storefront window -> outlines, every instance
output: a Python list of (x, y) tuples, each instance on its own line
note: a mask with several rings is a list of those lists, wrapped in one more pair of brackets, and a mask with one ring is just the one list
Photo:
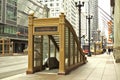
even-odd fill
[(6, 25), (4, 28), (4, 33), (15, 34), (16, 34), (17, 30), (18, 29), (14, 26), (10, 26)]
[(4, 28), (4, 33), (8, 33), (9, 32), (9, 28), (10, 27), (6, 26)]
[(2, 5), (1, 4), (2, 4), (1, 0), (0, 0), (0, 19), (1, 17), (1, 11)]
[(3, 25), (0, 25), (0, 33), (3, 33)]

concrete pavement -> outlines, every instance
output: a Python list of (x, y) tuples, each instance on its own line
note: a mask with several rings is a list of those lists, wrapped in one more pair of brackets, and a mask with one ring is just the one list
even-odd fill
[(22, 55), (24, 56), (4, 56), (0, 57), (0, 80), (3, 78), (9, 77), (12, 76), (19, 74), (20, 74), (26, 71), (27, 67), (28, 60), (27, 62), (28, 58), (27, 60), (27, 55)]
[(110, 55), (106, 54), (102, 54), (100, 55), (92, 55), (92, 57), (88, 57), (88, 63), (85, 63), (87, 64), (81, 66), (73, 71), (69, 74), (67, 75), (58, 75), (55, 73), (46, 73), (40, 72), (33, 74), (26, 75), (25, 73), (17, 75), (2, 79), (3, 80), (120, 80), (120, 63), (115, 63), (114, 60), (113, 56), (111, 53)]

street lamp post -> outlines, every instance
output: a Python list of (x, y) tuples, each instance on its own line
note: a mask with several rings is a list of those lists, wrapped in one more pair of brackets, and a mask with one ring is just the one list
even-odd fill
[(102, 32), (98, 29), (97, 28), (98, 36), (98, 41), (100, 41), (100, 32)]
[(103, 37), (105, 36), (101, 36), (102, 38), (102, 48), (104, 48), (103, 41)]
[(90, 47), (90, 18), (91, 20), (93, 16), (89, 15), (85, 17), (87, 18), (85, 19), (88, 19), (88, 27), (89, 27), (88, 31), (89, 29), (88, 33), (89, 37), (88, 35), (89, 39), (89, 51), (88, 56), (91, 56)]
[(84, 5), (84, 3), (83, 1), (81, 5), (81, 1), (79, 1), (78, 5), (76, 1), (75, 4), (77, 8), (78, 6), (79, 16), (79, 35), (80, 47), (81, 45), (81, 7), (85, 6)]

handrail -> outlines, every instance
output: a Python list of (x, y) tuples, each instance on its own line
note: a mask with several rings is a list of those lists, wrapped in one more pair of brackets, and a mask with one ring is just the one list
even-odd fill
[(79, 49), (80, 49), (80, 55), (81, 53), (84, 57), (85, 55), (84, 56), (83, 52), (80, 46), (79, 47), (80, 42), (78, 40), (75, 30), (74, 30), (72, 26), (71, 28), (72, 25), (68, 22), (70, 21), (65, 20), (65, 23), (68, 23), (66, 24), (67, 26), (70, 30), (70, 32), (72, 32), (74, 36), (74, 38), (77, 44)]
[(48, 35), (49, 39), (50, 38), (57, 49), (59, 52), (59, 47), (56, 42), (53, 36), (52, 35)]

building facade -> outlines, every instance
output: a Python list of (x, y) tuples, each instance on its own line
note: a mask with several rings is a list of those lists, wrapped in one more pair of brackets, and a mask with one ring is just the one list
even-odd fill
[(63, 0), (63, 4), (64, 12), (66, 16), (66, 19), (71, 23), (77, 34), (78, 34), (78, 28), (79, 30), (78, 26), (79, 22), (78, 24), (79, 19), (78, 21), (79, 17), (78, 19), (78, 10), (76, 6), (75, 5), (75, 0)]
[(88, 10), (88, 14), (92, 15), (93, 17), (93, 19), (91, 21), (91, 36), (95, 42), (96, 41), (97, 41), (99, 36), (95, 34), (99, 34), (97, 33), (97, 29), (99, 29), (98, 24), (98, 0), (89, 0), (88, 5), (89, 9)]
[[(91, 32), (93, 39), (93, 40), (97, 41), (98, 38), (96, 37), (100, 37), (96, 35), (96, 32), (98, 28), (99, 30), (98, 23), (98, 0), (90, 0), (90, 14), (94, 15), (93, 16), (92, 25), (91, 24), (92, 28), (91, 26)], [(97, 34), (98, 34), (98, 33), (97, 32)]]
[(47, 6), (50, 10), (49, 18), (50, 17), (59, 17), (60, 11), (63, 9), (61, 9), (63, 5), (62, 4), (63, 0), (38, 0), (39, 2)]
[[(15, 33), (18, 32), (17, 21), (17, 1), (15, 0), (10, 1), (12, 0), (0, 0), (0, 38), (4, 38), (2, 37), (7, 38), (11, 38), (11, 42), (12, 41), (16, 40), (13, 38), (16, 38), (17, 34)], [(16, 43), (13, 44), (16, 45)]]
[(49, 17), (59, 17), (59, 16), (61, 12), (65, 12), (63, 13), (65, 14), (68, 21), (72, 24), (74, 29), (75, 29), (75, 30), (78, 35), (78, 11), (77, 13), (78, 10), (75, 6), (75, 0), (38, 0), (45, 5), (48, 5), (46, 6), (50, 9), (50, 13)]
[(31, 10), (34, 11), (35, 15), (35, 17), (44, 17), (46, 13), (45, 14), (46, 9), (45, 9), (46, 7), (40, 3), (37, 2), (33, 0), (24, 0), (26, 1), (20, 0), (0, 0), (0, 38), (9, 38), (13, 44), (13, 52), (15, 53), (19, 53), (23, 52), (24, 49), (27, 48), (28, 36), (28, 15)]
[(113, 54), (115, 58), (116, 63), (117, 62), (120, 62), (120, 33), (119, 35), (120, 31), (120, 0), (115, 0), (115, 8), (113, 5), (114, 9), (114, 49)]

